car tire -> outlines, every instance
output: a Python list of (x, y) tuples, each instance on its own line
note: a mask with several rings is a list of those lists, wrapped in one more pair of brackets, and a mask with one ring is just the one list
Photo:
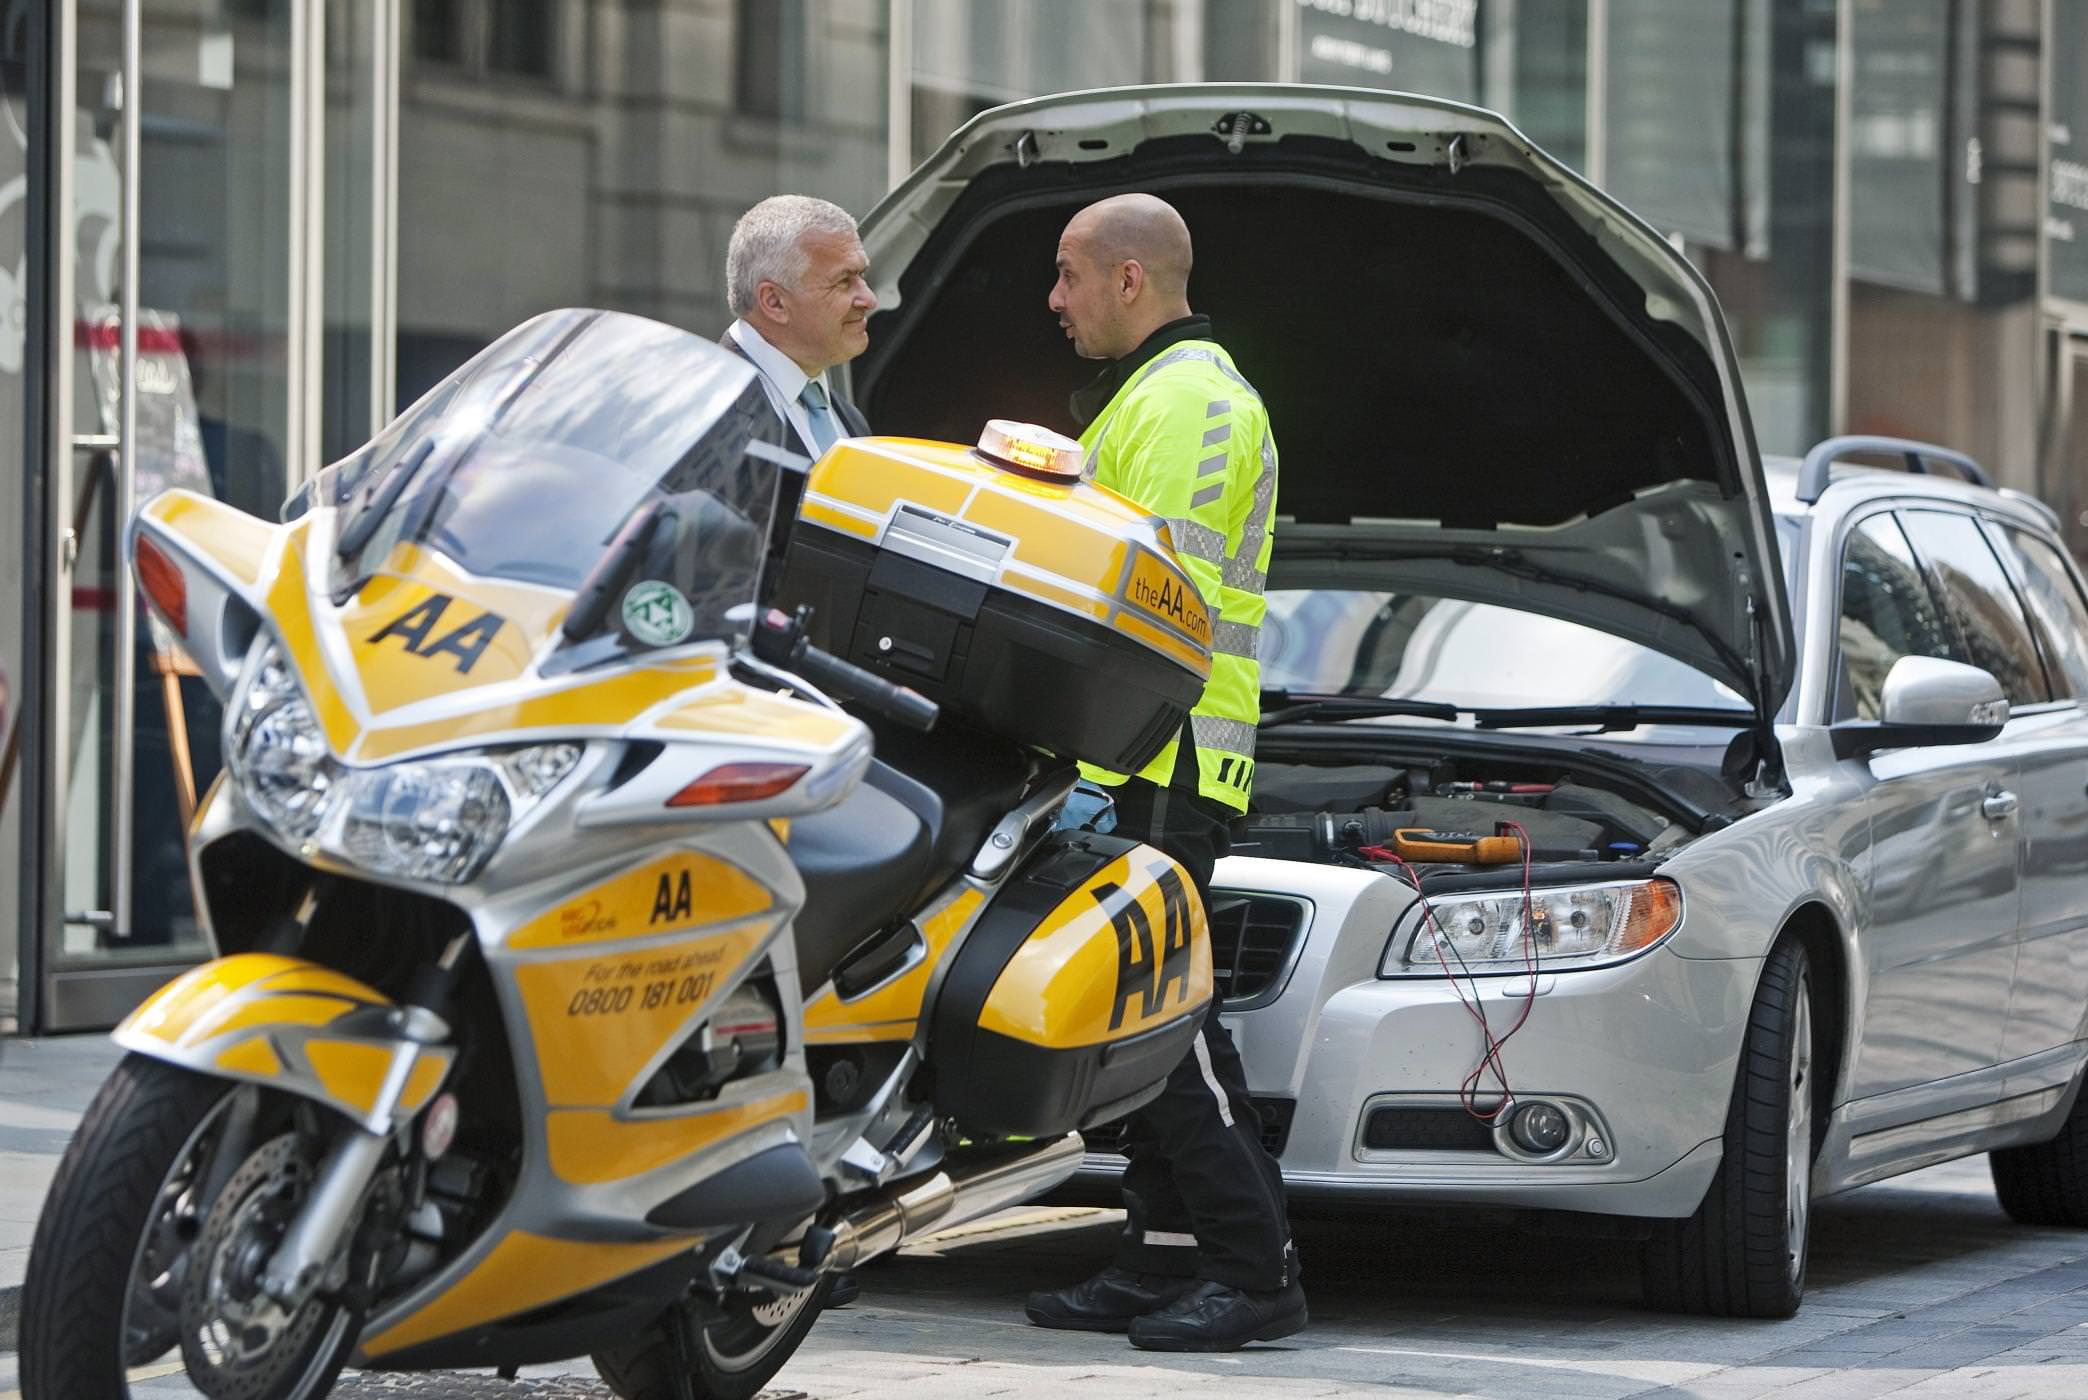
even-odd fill
[(1788, 938), (1775, 946), (1764, 965), (1744, 1037), (1724, 1134), (1723, 1159), (1695, 1214), (1681, 1220), (1656, 1220), (1642, 1256), (1643, 1290), (1648, 1305), (1668, 1312), (1782, 1319), (1796, 1312), (1803, 1294), (1811, 1220), (1811, 1174), (1815, 1142), (1811, 981), (1804, 947)]
[(2088, 1226), (2088, 1087), (2083, 1087), (2056, 1135), (2044, 1142), (1997, 1150), (1989, 1154), (1992, 1178), (2000, 1205), (2011, 1218), (2023, 1224), (2080, 1228)]

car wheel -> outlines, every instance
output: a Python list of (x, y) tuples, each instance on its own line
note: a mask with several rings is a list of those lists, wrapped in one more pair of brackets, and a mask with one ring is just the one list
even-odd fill
[(1643, 1285), (1648, 1304), (1668, 1311), (1777, 1319), (1794, 1314), (1802, 1297), (1808, 1252), (1814, 1139), (1813, 1022), (1808, 961), (1801, 945), (1786, 939), (1774, 948), (1765, 963), (1746, 1031), (1724, 1133), (1723, 1160), (1695, 1214), (1682, 1220), (1657, 1220), (1643, 1253)]
[(1989, 1153), (1991, 1173), (2000, 1205), (2011, 1218), (2024, 1224), (2088, 1228), (2088, 1087), (2083, 1087), (2057, 1134), (2045, 1142), (1998, 1150)]

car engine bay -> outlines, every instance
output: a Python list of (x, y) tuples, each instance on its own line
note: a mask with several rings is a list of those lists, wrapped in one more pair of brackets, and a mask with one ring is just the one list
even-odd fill
[(1662, 811), (1562, 763), (1456, 756), (1406, 762), (1324, 762), (1264, 761), (1258, 765), (1251, 811), (1235, 828), (1233, 855), (1393, 869), (1404, 862), (1421, 871), (1464, 870), (1524, 862), (1523, 835), (1533, 864), (1654, 863), (1702, 830), (1682, 813)]

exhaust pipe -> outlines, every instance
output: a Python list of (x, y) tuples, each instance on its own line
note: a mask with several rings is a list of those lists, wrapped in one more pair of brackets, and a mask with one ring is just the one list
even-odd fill
[(1035, 1143), (936, 1173), (925, 1180), (895, 1185), (890, 1191), (848, 1212), (833, 1227), (836, 1240), (824, 1266), (830, 1270), (847, 1270), (935, 1230), (953, 1227), (1043, 1194), (1069, 1178), (1081, 1163), (1085, 1148), (1078, 1132), (1047, 1143)]

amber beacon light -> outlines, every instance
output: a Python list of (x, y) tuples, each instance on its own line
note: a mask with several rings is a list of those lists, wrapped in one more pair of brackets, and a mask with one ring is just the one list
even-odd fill
[(983, 456), (997, 463), (1031, 475), (1062, 480), (1078, 479), (1082, 470), (1082, 453), (1078, 442), (1043, 426), (995, 418), (987, 423), (978, 442), (977, 451)]

